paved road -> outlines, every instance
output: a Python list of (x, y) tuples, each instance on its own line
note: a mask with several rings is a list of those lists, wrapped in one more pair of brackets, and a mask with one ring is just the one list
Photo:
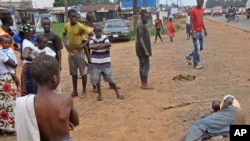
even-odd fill
[(229, 21), (231, 22), (227, 22), (225, 21), (225, 17), (224, 15), (222, 16), (214, 16), (216, 17), (209, 16), (205, 16), (205, 18), (219, 22), (223, 23), (227, 25), (233, 26), (243, 30), (246, 31), (250, 32), (250, 19), (246, 19), (246, 16), (244, 15), (238, 15), (239, 17), (239, 22)]

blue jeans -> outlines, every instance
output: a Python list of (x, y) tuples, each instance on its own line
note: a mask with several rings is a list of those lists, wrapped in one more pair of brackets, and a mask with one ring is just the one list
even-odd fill
[(104, 81), (107, 82), (111, 83), (115, 83), (115, 79), (112, 73), (111, 67), (109, 66), (92, 66), (90, 63), (90, 78), (92, 85), (96, 85), (96, 84), (100, 83), (101, 80), (101, 76), (103, 76)]
[(193, 59), (193, 63), (194, 67), (198, 66), (200, 61), (200, 58), (199, 51), (203, 50), (204, 46), (204, 43), (203, 34), (204, 33), (200, 32), (195, 33), (197, 34), (197, 38), (195, 39), (193, 39), (194, 49), (191, 53), (186, 56), (186, 58), (190, 60)]
[(138, 59), (139, 57), (139, 70), (142, 74), (144, 76), (148, 76), (149, 71), (150, 67), (150, 62), (149, 57), (143, 57), (139, 56)]
[(192, 123), (189, 128), (189, 130), (186, 137), (185, 136), (185, 141), (201, 141), (206, 135), (211, 136), (224, 135), (227, 133), (229, 133), (230, 125), (233, 124), (239, 124), (237, 118), (237, 117), (242, 116), (243, 116), (243, 114), (239, 108), (232, 106), (230, 106), (226, 108), (214, 113), (208, 116), (193, 122)]

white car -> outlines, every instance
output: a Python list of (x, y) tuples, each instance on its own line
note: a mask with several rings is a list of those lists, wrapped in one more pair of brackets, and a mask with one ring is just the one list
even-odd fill
[(250, 0), (248, 0), (246, 4), (246, 18), (249, 19), (250, 17)]
[(211, 15), (211, 8), (205, 8), (204, 13), (204, 15)]

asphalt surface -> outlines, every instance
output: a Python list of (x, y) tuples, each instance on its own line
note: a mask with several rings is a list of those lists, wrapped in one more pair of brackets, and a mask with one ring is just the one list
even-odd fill
[(229, 25), (243, 30), (247, 32), (250, 32), (250, 19), (247, 19), (245, 15), (238, 15), (239, 17), (239, 22), (229, 21), (231, 22), (226, 22), (225, 15), (221, 16), (217, 16), (211, 17), (213, 16), (206, 15), (205, 18), (218, 22), (223, 23), (226, 25)]

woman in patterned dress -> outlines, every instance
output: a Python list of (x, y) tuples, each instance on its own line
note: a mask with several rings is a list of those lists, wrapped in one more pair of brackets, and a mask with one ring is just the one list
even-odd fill
[(22, 26), (19, 32), (19, 36), (21, 37), (21, 45), (20, 49), (22, 61), (22, 65), (21, 80), (21, 96), (24, 96), (28, 94), (36, 94), (37, 92), (37, 85), (33, 79), (30, 73), (30, 67), (29, 67), (32, 60), (39, 55), (37, 47), (30, 41), (33, 39), (34, 39), (35, 32), (35, 28), (33, 25), (29, 24), (26, 24)]
[(2, 134), (3, 130), (5, 132), (11, 132), (15, 131), (14, 111), (16, 98), (17, 94), (17, 88), (15, 83), (7, 67), (7, 65), (15, 68), (17, 66), (14, 62), (13, 60), (12, 60), (2, 52), (0, 50), (0, 129)]

